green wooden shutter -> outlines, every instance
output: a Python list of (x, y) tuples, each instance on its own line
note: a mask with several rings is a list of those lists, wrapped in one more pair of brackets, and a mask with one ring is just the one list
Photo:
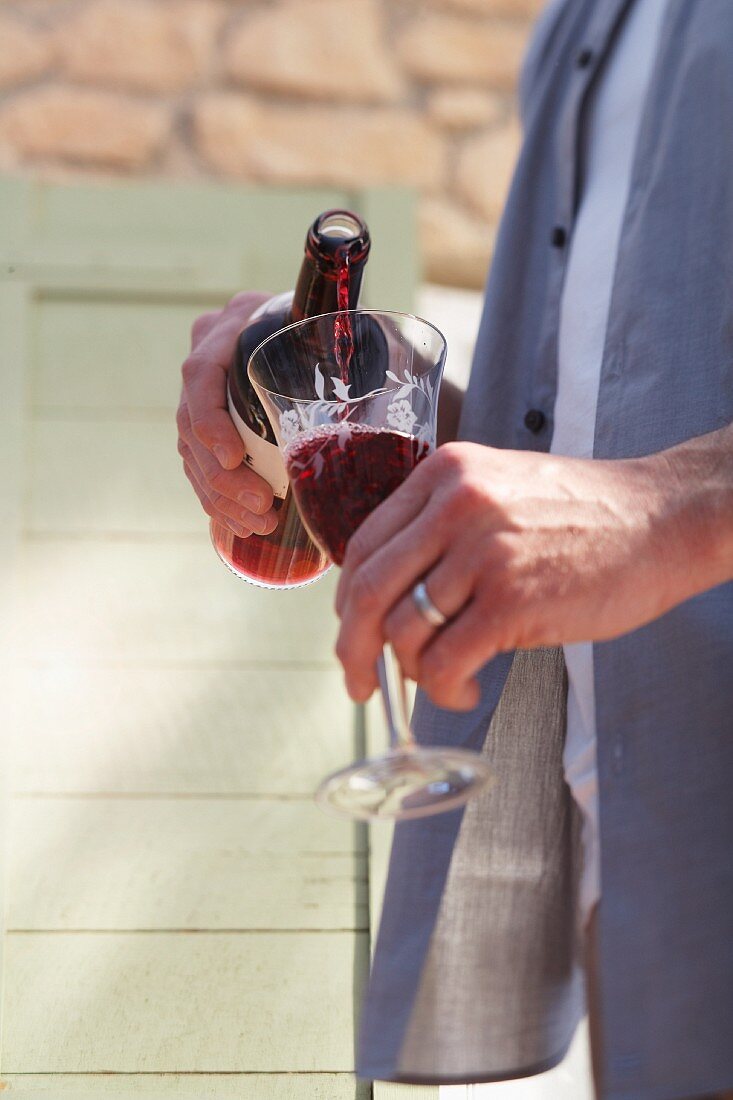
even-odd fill
[(417, 273), (411, 196), (401, 192), (271, 191), (153, 185), (71, 187), (4, 181), (0, 183), (0, 366), (4, 479), (2, 550), (5, 563), (3, 605), (18, 604), (4, 653), (5, 685), (18, 703), (11, 767), (14, 790), (4, 986), (2, 1071), (9, 1081), (83, 1092), (115, 1089), (166, 1091), (172, 1080), (155, 1074), (198, 1073), (178, 1080), (176, 1095), (199, 1095), (202, 1083), (216, 1096), (352, 1098), (369, 1094), (352, 1080), (354, 1015), (366, 974), (370, 936), (366, 830), (322, 817), (310, 795), (319, 777), (363, 750), (364, 729), (345, 696), (332, 654), (334, 577), (294, 594), (263, 593), (234, 579), (214, 557), (202, 513), (182, 474), (175, 448), (174, 414), (191, 321), (241, 288), (279, 290), (293, 283), (308, 222), (324, 207), (347, 204), (363, 212), (375, 237), (364, 301), (383, 308), (411, 308)]

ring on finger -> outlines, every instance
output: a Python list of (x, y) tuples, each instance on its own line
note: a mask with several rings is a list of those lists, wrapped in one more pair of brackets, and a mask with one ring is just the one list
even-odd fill
[(443, 614), (433, 601), (428, 593), (426, 585), (423, 581), (419, 581), (412, 589), (412, 601), (416, 609), (422, 618), (430, 625), (437, 628), (442, 627), (447, 621), (447, 616)]

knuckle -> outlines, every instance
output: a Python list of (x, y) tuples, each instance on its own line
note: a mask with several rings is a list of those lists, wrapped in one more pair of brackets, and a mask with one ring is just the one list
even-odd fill
[(199, 356), (192, 354), (184, 360), (181, 370), (184, 386), (189, 384), (198, 374), (201, 368), (201, 360)]
[(464, 477), (461, 480), (458, 489), (458, 498), (464, 508), (469, 508), (473, 509), (484, 503), (484, 493), (483, 488), (478, 481)]
[(206, 312), (195, 319), (191, 328), (191, 338), (193, 343), (197, 343), (205, 336), (221, 315), (221, 311), (216, 310)]
[(216, 493), (223, 497), (226, 497), (226, 490), (228, 483), (227, 471), (220, 468), (207, 477), (208, 484), (214, 489)]
[(364, 538), (360, 527), (350, 538), (347, 544), (344, 560), (344, 566), (350, 568), (356, 568), (363, 557), (363, 552)]
[(179, 433), (184, 434), (187, 432), (190, 426), (190, 420), (188, 407), (186, 403), (182, 401), (179, 406), (176, 413), (176, 423)]
[(192, 435), (203, 444), (208, 445), (212, 437), (212, 425), (209, 417), (205, 415), (201, 415), (191, 419), (190, 423)]
[(455, 678), (455, 673), (447, 654), (440, 645), (436, 645), (431, 652), (420, 661), (420, 675), (422, 680), (434, 690), (448, 689), (452, 684)]
[(215, 492), (209, 496), (209, 499), (213, 508), (218, 512), (223, 514), (225, 513), (229, 503), (225, 497), (219, 493)]
[(483, 498), (481, 487), (474, 481), (467, 478), (461, 473), (457, 480), (453, 481), (444, 493), (441, 493), (441, 502), (444, 518), (452, 524), (462, 522), (480, 508)]
[(362, 567), (356, 571), (352, 580), (351, 593), (351, 601), (357, 613), (365, 614), (371, 611), (377, 602), (379, 590), (379, 586), (375, 579), (372, 570)]
[(338, 660), (343, 666), (348, 665), (352, 654), (352, 646), (346, 635), (342, 633), (338, 638), (335, 647), (335, 653)]
[(436, 464), (439, 464), (441, 468), (447, 472), (457, 472), (463, 468), (463, 448), (460, 442), (451, 441), (438, 448), (434, 457)]
[(249, 291), (242, 291), (233, 296), (227, 304), (226, 310), (239, 313), (253, 312), (261, 303), (267, 299), (268, 295), (259, 292)]
[(408, 620), (402, 608), (398, 607), (387, 616), (384, 623), (384, 629), (385, 635), (393, 643), (395, 647), (404, 649), (411, 648), (412, 636), (414, 632), (411, 628)]
[(500, 626), (506, 616), (511, 610), (514, 603), (514, 596), (506, 585), (485, 580), (475, 595), (475, 600), (479, 610), (485, 617), (485, 626), (494, 628)]

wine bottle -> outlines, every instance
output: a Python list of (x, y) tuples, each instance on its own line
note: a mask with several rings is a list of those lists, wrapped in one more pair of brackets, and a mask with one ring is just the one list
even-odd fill
[[(254, 584), (270, 588), (290, 588), (309, 583), (324, 574), (332, 563), (311, 539), (300, 520), (272, 428), (247, 375), (247, 365), (252, 352), (264, 339), (289, 324), (311, 316), (356, 308), (371, 240), (366, 225), (357, 215), (345, 210), (328, 210), (315, 219), (306, 236), (304, 258), (294, 291), (269, 300), (255, 312), (239, 337), (228, 379), (228, 409), (245, 445), (245, 463), (272, 485), (279, 525), (270, 535), (239, 538), (228, 528), (212, 520), (211, 535), (215, 549), (226, 565), (238, 576)], [(350, 332), (347, 326), (336, 334), (339, 344), (347, 343), (347, 350), (336, 348), (336, 356), (347, 354)]]

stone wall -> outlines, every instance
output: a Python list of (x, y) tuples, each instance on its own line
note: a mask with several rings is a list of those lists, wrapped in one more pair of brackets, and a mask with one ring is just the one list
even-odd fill
[(543, 0), (0, 0), (0, 170), (63, 179), (126, 177), (226, 180), (278, 185), (401, 183), (419, 189), (421, 244), (425, 277), (439, 283), (478, 287), (483, 280), (496, 224), (519, 143), (513, 92), (530, 24)]

